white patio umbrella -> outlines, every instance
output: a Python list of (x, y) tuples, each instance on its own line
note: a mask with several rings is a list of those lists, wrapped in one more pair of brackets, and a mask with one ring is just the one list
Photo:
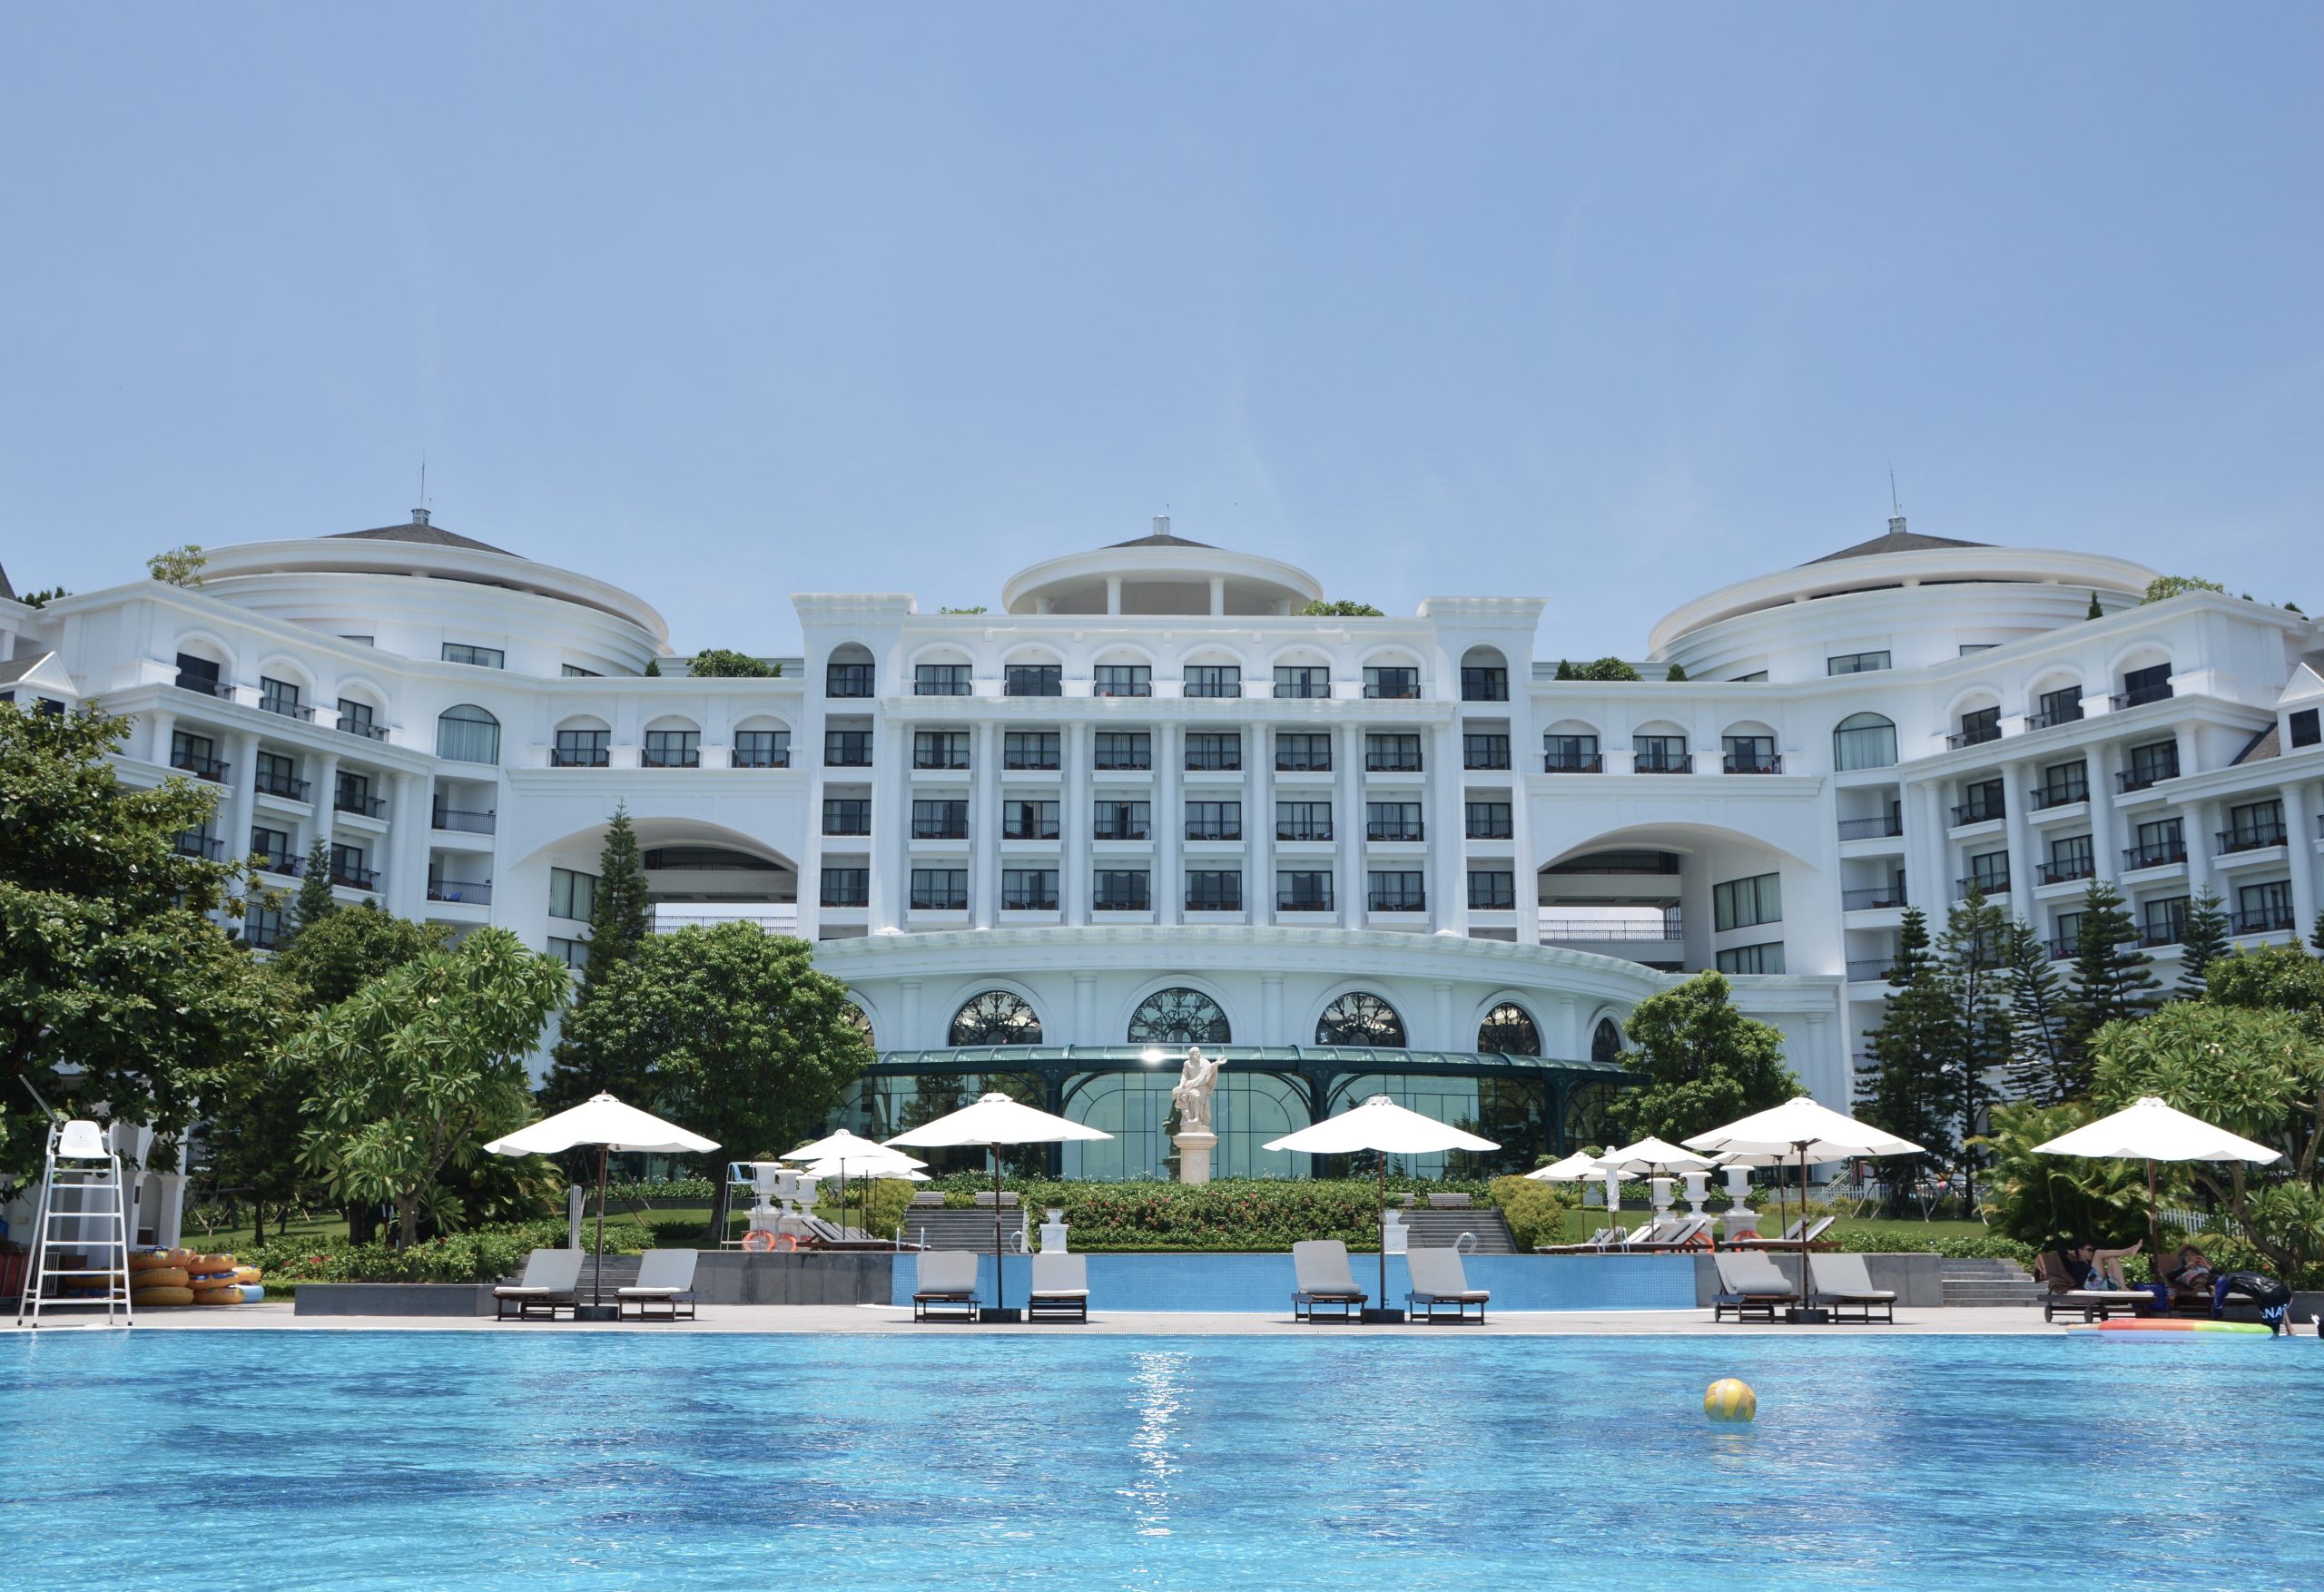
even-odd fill
[(1551, 1182), (1581, 1182), (1597, 1174), (1601, 1170), (1597, 1164), (1597, 1159), (1587, 1153), (1578, 1151), (1556, 1162), (1524, 1174), (1530, 1180)]
[(1875, 1157), (1921, 1153), (1922, 1146), (1822, 1106), (1805, 1094), (1776, 1106), (1684, 1141), (1687, 1146), (1711, 1154), (1773, 1155), (1784, 1161), (1798, 1161), (1804, 1213), (1807, 1205), (1807, 1165), (1861, 1156)]
[(817, 1178), (836, 1178), (839, 1184), (838, 1205), (845, 1212), (847, 1176), (852, 1169), (855, 1175), (863, 1214), (862, 1229), (870, 1238), (868, 1221), (869, 1185), (881, 1177), (923, 1184), (931, 1180), (919, 1168), (926, 1165), (899, 1152), (874, 1145), (879, 1154), (858, 1154), (811, 1161), (803, 1170), (803, 1174)]
[(2149, 1174), (2151, 1232), (2159, 1278), (2162, 1251), (2155, 1167), (2156, 1161), (2240, 1160), (2264, 1165), (2280, 1159), (2280, 1153), (2173, 1108), (2158, 1096), (2144, 1096), (2122, 1110), (2034, 1147), (2036, 1153), (2092, 1158), (2145, 1159)]
[(836, 1175), (839, 1185), (837, 1199), (842, 1212), (845, 1206), (848, 1168), (852, 1165), (861, 1172), (872, 1162), (894, 1164), (911, 1170), (924, 1167), (927, 1163), (843, 1128), (799, 1148), (780, 1158), (784, 1161), (803, 1161), (820, 1164), (819, 1176)]
[[(1385, 1228), (1385, 1155), (1438, 1153), (1456, 1149), (1488, 1151), (1501, 1147), (1495, 1143), (1405, 1108), (1382, 1094), (1344, 1113), (1264, 1145), (1265, 1149), (1325, 1155), (1349, 1154), (1364, 1149), (1379, 1152), (1379, 1208), (1381, 1227)], [(1380, 1253), (1380, 1305), (1386, 1308), (1385, 1244)]]
[(996, 1311), (1004, 1305), (1002, 1261), (1000, 1145), (1110, 1139), (1110, 1134), (1022, 1104), (1000, 1092), (987, 1093), (971, 1105), (891, 1137), (886, 1145), (919, 1147), (984, 1147), (991, 1155), (994, 1188), (994, 1254), (996, 1269)]
[(487, 1152), (512, 1156), (557, 1153), (580, 1145), (596, 1145), (600, 1151), (592, 1319), (603, 1319), (602, 1282), (603, 1241), (607, 1155), (612, 1150), (658, 1153), (704, 1153), (718, 1149), (718, 1144), (625, 1104), (608, 1093), (601, 1093), (582, 1104), (487, 1144)]
[[(1598, 1158), (1600, 1168), (1643, 1174), (1652, 1178), (1709, 1169), (1713, 1162), (1650, 1135), (1633, 1144), (1609, 1151)], [(1668, 1210), (1667, 1202), (1654, 1204), (1654, 1214), (1659, 1220)]]

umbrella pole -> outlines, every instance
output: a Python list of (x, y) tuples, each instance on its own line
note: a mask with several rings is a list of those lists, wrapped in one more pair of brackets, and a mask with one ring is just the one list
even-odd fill
[(1384, 1312), (1387, 1307), (1386, 1302), (1384, 1222), (1385, 1207), (1385, 1173), (1386, 1153), (1383, 1150), (1379, 1155), (1378, 1227), (1380, 1231), (1379, 1277), (1379, 1305)]
[(994, 1244), (996, 1298), (996, 1312), (1005, 1306), (1005, 1274), (1003, 1271), (1000, 1167), (997, 1145), (989, 1147), (992, 1161), (994, 1184)]
[(601, 1145), (595, 1272), (593, 1282), (593, 1306), (602, 1306), (602, 1273), (604, 1225), (606, 1192), (606, 1174), (607, 1146)]
[(2159, 1280), (2162, 1278), (2162, 1252), (2160, 1231), (2159, 1199), (2154, 1159), (2151, 1156), (2146, 1159), (2149, 1175), (2151, 1226), (2151, 1263), (2153, 1275)]

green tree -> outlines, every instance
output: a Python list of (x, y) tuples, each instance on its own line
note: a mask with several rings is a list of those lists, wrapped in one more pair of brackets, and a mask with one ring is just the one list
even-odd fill
[(1576, 681), (1579, 677), (1571, 663), (1568, 660), (1561, 659), (1554, 675), (1555, 681), (1565, 682)]
[[(623, 803), (617, 806), (602, 849), (590, 916), (591, 933), (588, 952), (576, 1001), (576, 1010), (588, 1007), (615, 970), (634, 961), (654, 936), (655, 912), (634, 827)], [(559, 1106), (576, 1105), (603, 1091), (625, 1096), (637, 1087), (637, 1079), (625, 1073), (605, 1071), (605, 1057), (573, 1048), (567, 1039), (561, 1037), (541, 1093), (544, 1103)], [(568, 1017), (565, 1031), (569, 1035), (573, 1025)]]
[(711, 648), (697, 652), (689, 663), (688, 675), (696, 678), (773, 678), (781, 675), (780, 666), (740, 652), (724, 648)]
[(1643, 678), (1636, 668), (1623, 660), (1610, 655), (1577, 666), (1572, 676), (1575, 680), (1595, 682), (1637, 682)]
[(2104, 1109), (2087, 1100), (2044, 1106), (2029, 1101), (1994, 1106), (1983, 1145), (1990, 1164), (1983, 1208), (1990, 1225), (2003, 1235), (2044, 1250), (2073, 1237), (2090, 1236), (2110, 1246), (2123, 1245), (2147, 1236), (2147, 1186), (2142, 1165), (2038, 1153), (2036, 1146), (2099, 1118)]
[(2097, 1030), (2110, 1023), (2135, 1018), (2151, 1006), (2158, 982), (2152, 972), (2152, 958), (2136, 945), (2140, 931), (2114, 886), (2103, 881), (2092, 881), (2083, 898), (2066, 1026), (2067, 1051), (2062, 1076), (2065, 1097), (2078, 1097), (2088, 1091), (2090, 1076), (2089, 1041)]
[(1948, 1105), (1955, 1125), (1951, 1137), (1957, 1147), (1970, 1204), (1975, 1204), (1975, 1175), (1981, 1155), (1974, 1144), (1994, 1099), (1994, 1080), (2004, 1073), (2012, 1054), (2007, 951), (2010, 926), (2006, 916), (1973, 884), (1968, 897), (1952, 906), (1939, 953), (1953, 1036), (1949, 1050)]
[(96, 712), (53, 714), (0, 703), (0, 1173), (22, 1173), (39, 1164), (46, 1129), (23, 1085), (59, 1106), (71, 1094), (82, 1110), (153, 1126), (163, 1142), (152, 1165), (171, 1167), (174, 1140), (192, 1115), (203, 1075), (222, 1058), (268, 1048), (285, 1019), (256, 963), (208, 914), (240, 909), (228, 887), (254, 880), (233, 866), (180, 854), (178, 839), (212, 818), (217, 792), (175, 777), (144, 791), (123, 787), (109, 759), (122, 746), (131, 721)]
[(330, 913), (309, 925), (306, 930), (282, 942), (271, 960), (272, 970), (299, 988), (302, 1007), (318, 1010), (347, 999), (367, 984), (428, 954), (448, 948), (449, 926), (405, 919), (385, 910), (371, 898), (352, 908)]
[(1320, 617), (1384, 617), (1382, 610), (1367, 604), (1350, 600), (1329, 601), (1315, 599), (1309, 602), (1300, 612), (1303, 616)]
[(277, 945), (292, 945), (306, 928), (320, 922), (339, 910), (332, 889), (330, 856), (326, 841), (319, 835), (312, 841), (300, 869), (300, 883)]
[(649, 658), (641, 673), (644, 678), (660, 678), (663, 673), (656, 658)]
[(849, 1017), (846, 987), (812, 967), (812, 947), (803, 940), (734, 922), (687, 928), (647, 939), (634, 958), (611, 966), (589, 999), (576, 1004), (566, 1018), (559, 1061), (576, 1075), (621, 1081), (629, 1100), (717, 1141), (722, 1148), (706, 1158), (714, 1186), (713, 1233), (722, 1232), (726, 1210), (725, 1161), (778, 1155), (821, 1132), (842, 1094), (873, 1056), (869, 1044)]
[(148, 560), (149, 574), (153, 580), (179, 587), (198, 588), (202, 585), (202, 572), (206, 567), (207, 558), (202, 547), (197, 545), (188, 544), (155, 555)]
[(302, 1145), (302, 1162), (342, 1199), (356, 1204), (394, 1203), (401, 1244), (416, 1243), (422, 1215), (438, 1229), (458, 1225), (464, 1213), (440, 1182), (446, 1168), (472, 1163), (486, 1142), (523, 1124), (532, 1106), (523, 1062), (567, 991), (567, 971), (561, 963), (528, 950), (508, 929), (485, 927), (451, 950), (433, 951), (371, 982), (321, 1015), (292, 1042), (293, 1059), (314, 1078)]
[(2085, 620), (2096, 620), (2103, 617), (2103, 612), (2097, 591), (2093, 589), (2085, 616)]
[(2222, 899), (2215, 889), (2208, 886), (2191, 900), (2185, 923), (2180, 976), (2172, 996), (2181, 999), (2200, 998), (2205, 991), (2207, 970), (2230, 953), (2230, 924)]
[(17, 600), (28, 607), (36, 609), (44, 607), (50, 602), (63, 598), (71, 595), (68, 590), (60, 586), (53, 586), (21, 595)]
[(1884, 997), (1880, 1024), (1866, 1037), (1867, 1066), (1857, 1081), (1856, 1107), (1863, 1120), (1923, 1146), (1924, 1155), (1914, 1159), (1948, 1165), (1956, 1156), (1955, 1095), (1958, 1037), (1945, 971), (1933, 946), (1925, 912), (1907, 907), (1901, 921), (1897, 953), (1887, 975), (1892, 992)]
[(1633, 1137), (1655, 1135), (1673, 1143), (1780, 1103), (1802, 1092), (1797, 1078), (1783, 1065), (1781, 1032), (1745, 1016), (1732, 1005), (1729, 981), (1719, 972), (1708, 971), (1639, 1002), (1624, 1027), (1635, 1051), (1626, 1061), (1646, 1082), (1623, 1095), (1614, 1107), (1626, 1132)]
[(2324, 961), (2293, 945), (2266, 947), (2223, 959), (2210, 969), (2205, 1000), (2214, 1006), (2241, 1009), (2282, 1012), (2299, 1021), (2311, 1037), (2324, 1042)]
[(2050, 950), (2031, 926), (2018, 919), (2010, 927), (2004, 955), (2007, 970), (2011, 1056), (2008, 1075), (2011, 1094), (2020, 1100), (2041, 1106), (2053, 1105), (2066, 1096), (2068, 1001)]
[(2191, 591), (2205, 591), (2223, 594), (2227, 589), (2221, 584), (2198, 577), (2181, 575), (2160, 575), (2152, 580), (2144, 591), (2142, 602), (2146, 604), (2158, 603)]
[(1668, 683), (1680, 683), (1687, 682), (1689, 677), (1682, 665), (1674, 663), (1669, 666), (1665, 678)]
[(2324, 910), (2320, 910), (2316, 920), (2309, 942), (2311, 948), (2320, 956), (2324, 956)]

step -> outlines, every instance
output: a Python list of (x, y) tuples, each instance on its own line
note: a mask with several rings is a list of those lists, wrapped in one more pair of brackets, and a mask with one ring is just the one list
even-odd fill
[(1516, 1253), (1512, 1235), (1502, 1213), (1496, 1207), (1474, 1207), (1464, 1209), (1435, 1209), (1422, 1207), (1401, 1212), (1402, 1221), (1410, 1232), (1409, 1244), (1418, 1247), (1454, 1247), (1463, 1233), (1473, 1235), (1475, 1242), (1467, 1252), (1481, 1254), (1509, 1254)]

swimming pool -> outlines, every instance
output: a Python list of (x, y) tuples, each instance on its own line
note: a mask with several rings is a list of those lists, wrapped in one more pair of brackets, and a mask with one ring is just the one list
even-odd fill
[[(1448, 1328), (1425, 1336), (1214, 1339), (948, 1334), (935, 1337), (243, 1331), (14, 1336), (0, 1349), (0, 1418), (15, 1440), (0, 1581), (14, 1587), (638, 1587), (1187, 1588), (1660, 1587), (2075, 1587), (2139, 1581), (2177, 1587), (2311, 1587), (2324, 1572), (2324, 1347), (2310, 1340), (1887, 1338), (1822, 1332), (1794, 1337), (1463, 1339)], [(1712, 1428), (1699, 1412), (1703, 1386), (1722, 1374), (1750, 1381), (1761, 1400), (1756, 1428)]]

